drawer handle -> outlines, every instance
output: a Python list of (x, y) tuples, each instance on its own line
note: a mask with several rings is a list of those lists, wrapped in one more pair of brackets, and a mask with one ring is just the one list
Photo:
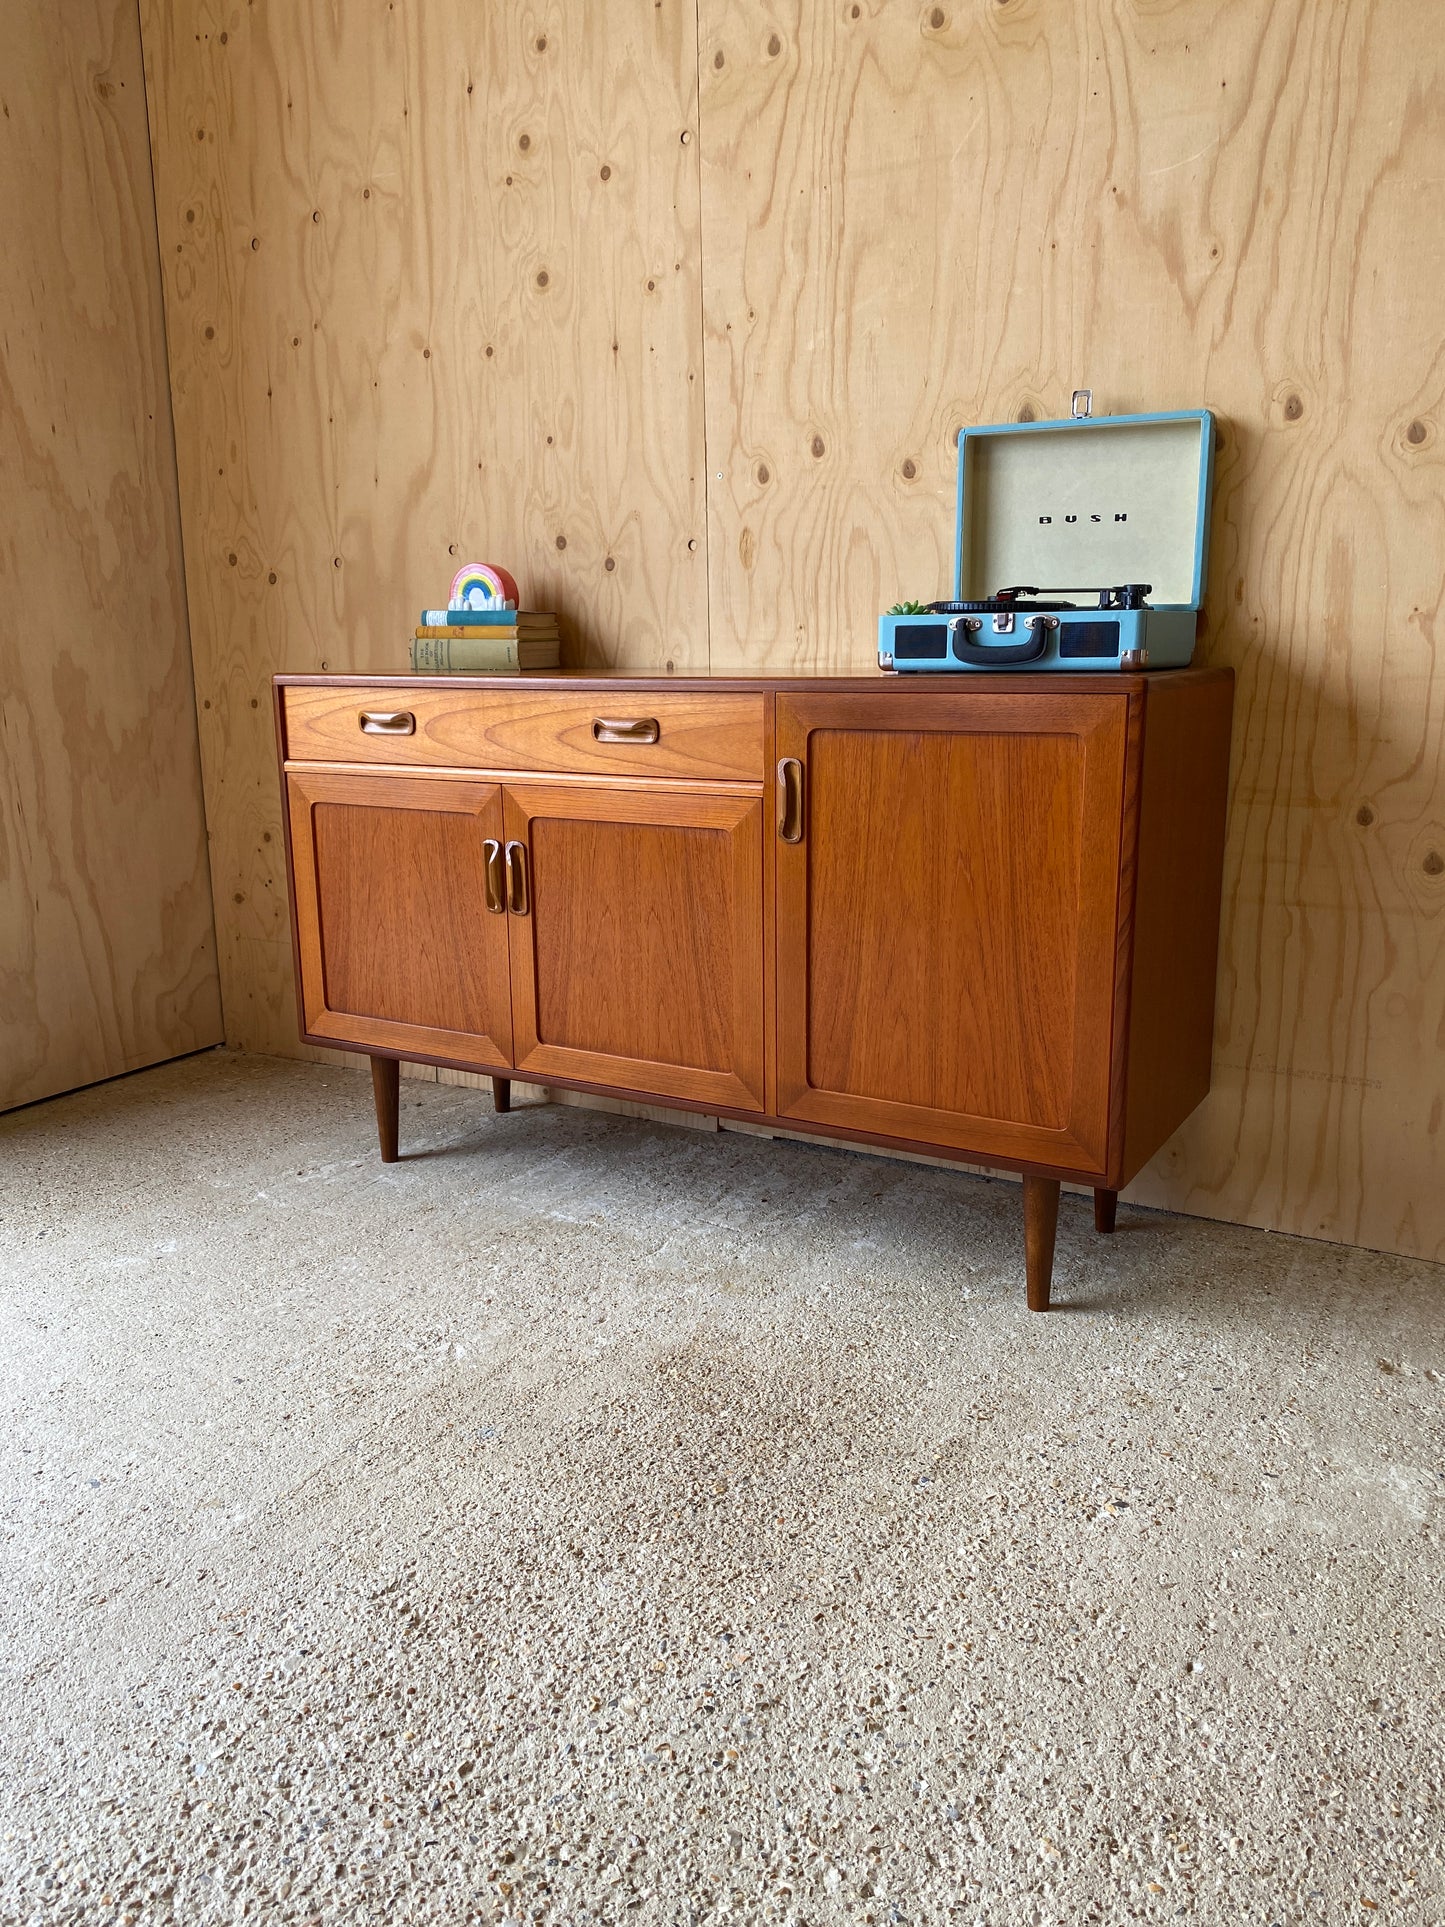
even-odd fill
[(513, 914), (526, 917), (530, 908), (528, 870), (526, 845), (519, 841), (511, 841), (506, 844), (505, 857), (508, 907)]
[(803, 767), (799, 759), (788, 757), (780, 760), (777, 766), (778, 832), (780, 839), (789, 844), (798, 844), (803, 840), (804, 826), (804, 780)]
[(597, 742), (611, 742), (653, 744), (659, 740), (660, 732), (659, 721), (655, 718), (644, 718), (617, 720), (598, 718), (592, 723), (592, 733)]
[(396, 712), (362, 711), (359, 715), (359, 727), (364, 734), (409, 735), (415, 733), (415, 718), (412, 712), (400, 711)]
[(498, 840), (489, 838), (484, 841), (486, 907), (489, 913), (505, 914), (506, 906), (503, 890), (503, 864), (502, 847)]

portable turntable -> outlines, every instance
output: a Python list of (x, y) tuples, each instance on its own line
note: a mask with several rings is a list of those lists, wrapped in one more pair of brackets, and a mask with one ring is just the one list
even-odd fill
[(1108, 671), (1183, 667), (1191, 660), (1206, 573), (1215, 430), (1209, 410), (1093, 419), (1088, 391), (1077, 391), (1071, 420), (983, 425), (960, 433), (954, 597), (879, 618), (879, 667), (899, 672)]

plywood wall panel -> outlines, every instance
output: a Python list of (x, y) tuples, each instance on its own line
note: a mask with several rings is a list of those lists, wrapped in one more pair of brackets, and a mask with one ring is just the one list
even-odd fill
[(295, 1049), (289, 942), (267, 678), (279, 668), (401, 669), (419, 606), (441, 600), (460, 561), (494, 559), (514, 568), (529, 606), (559, 610), (569, 663), (707, 667), (694, 12), (641, 0), (482, 8), (443, 4), (168, 7), (143, 0), (205, 768), (214, 842), (228, 1037), (251, 1048)]
[(0, 470), (0, 1109), (221, 1041), (221, 1025), (181, 560), (181, 545), (138, 21), (129, 0), (13, 0), (0, 31)]
[(876, 612), (898, 596), (943, 594), (950, 584), (955, 431), (966, 422), (1067, 414), (1071, 388), (1089, 385), (1107, 413), (1209, 404), (1225, 417), (1203, 660), (1233, 663), (1240, 680), (1214, 1093), (1133, 1190), (1145, 1201), (1426, 1255), (1445, 1256), (1445, 685), (1435, 655), (1445, 569), (1445, 407), (1442, 45), (1431, 0), (1293, 0), (1269, 7), (962, 0), (904, 6), (885, 0), (703, 0), (700, 51), (709, 471), (713, 665), (858, 671), (873, 661)]
[(1445, 1256), (1445, 680), (1434, 669), (1445, 561), (1444, 88), (1432, 0), (1278, 0), (1270, 7), (1191, 0), (706, 0), (473, 8), (451, 0), (362, 5), (143, 1), (194, 625), (230, 1036), (255, 1048), (296, 1049), (266, 677), (272, 669), (398, 665), (417, 604), (472, 554), (518, 560), (532, 600), (561, 608), (576, 661), (630, 668), (859, 670), (873, 663), (876, 613), (897, 596), (941, 592), (950, 582), (955, 434), (961, 423), (1066, 413), (1072, 387), (1090, 385), (1101, 413), (1209, 404), (1224, 418), (1204, 660), (1233, 663), (1239, 680), (1214, 1095), (1134, 1187), (1149, 1202), (1412, 1252)]

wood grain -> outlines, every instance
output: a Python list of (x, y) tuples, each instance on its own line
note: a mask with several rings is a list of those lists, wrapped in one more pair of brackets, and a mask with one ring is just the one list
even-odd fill
[(222, 1036), (180, 550), (180, 534), (139, 35), (134, 8), (120, 0), (79, 0), (65, 6), (13, 0), (0, 27), (0, 238), (0, 960), (0, 1110), (217, 1042)]
[(529, 846), (532, 909), (509, 919), (517, 1071), (545, 1084), (550, 1076), (580, 1078), (649, 1093), (758, 1110), (763, 1108), (762, 804), (756, 796), (513, 784), (504, 791), (508, 836)]
[(1445, 45), (1434, 0), (1298, 0), (1224, 8), (1204, 1), (884, 5), (875, 0), (702, 0), (699, 47), (713, 665), (858, 670), (872, 660), (875, 614), (897, 597), (938, 595), (950, 583), (955, 431), (962, 423), (1066, 415), (1071, 388), (1090, 384), (1101, 413), (1209, 405), (1224, 417), (1203, 655), (1239, 676), (1213, 1094), (1131, 1190), (1140, 1201), (1428, 1256), (1445, 1257), (1445, 680), (1437, 671), (1445, 577), (1445, 240), (1435, 211), (1445, 167)]
[(530, 606), (559, 612), (566, 662), (602, 666), (628, 659), (682, 670), (707, 664), (694, 9), (642, 0), (549, 0), (525, 7), (433, 5), (344, 9), (316, 0), (283, 6), (177, 8), (142, 0), (207, 798), (213, 832), (228, 1037), (247, 1048), (295, 1050), (278, 807), (263, 708), (273, 668), (402, 668), (419, 608), (440, 602), (459, 562), (490, 558), (512, 567)]
[(1127, 1183), (1201, 1102), (1210, 1089), (1222, 869), (1226, 824), (1232, 692), (1228, 679), (1189, 692), (1161, 676), (1151, 683), (1145, 697), (1130, 931), (1124, 1143), (1117, 1176)]
[(502, 803), (495, 784), (413, 778), (397, 772), (355, 775), (308, 772), (287, 777), (304, 1030), (312, 1038), (338, 1040), (388, 1052), (449, 1055), (475, 1065), (503, 1068), (511, 1063), (512, 1034), (506, 917), (486, 910), (486, 840), (502, 837)]
[(1103, 1176), (1107, 1168), (1127, 696), (1099, 683), (1089, 696), (890, 689), (885, 700), (825, 694), (777, 697), (776, 754), (802, 762), (806, 780), (805, 835), (777, 847), (777, 1105), (780, 1115), (959, 1147)]
[[(292, 686), (284, 691), (287, 755), (294, 761), (371, 761), (399, 765), (467, 766), (602, 775), (757, 781), (763, 776), (764, 696), (650, 691), (644, 697), (627, 690), (579, 695), (538, 687), (435, 690), (414, 682), (379, 700), (346, 686)], [(595, 721), (655, 720), (657, 741), (633, 743), (596, 740)], [(375, 710), (412, 714), (415, 731), (407, 736), (363, 734), (360, 715)]]
[(1212, 1095), (1131, 1188), (1139, 1201), (1444, 1258), (1445, 680), (1435, 672), (1445, 568), (1445, 251), (1435, 209), (1445, 165), (1445, 62), (1434, 0), (1284, 0), (1258, 8), (1197, 0), (894, 4), (865, 0), (702, 0), (696, 47), (692, 11), (628, 0), (517, 11), (442, 0), (377, 16), (322, 5), (181, 13), (144, 0), (192, 591), (232, 1039), (293, 1049), (272, 778), (253, 701), (267, 668), (399, 664), (418, 597), (450, 545), (519, 553), (587, 659), (645, 671), (703, 665), (709, 603), (714, 666), (790, 672), (870, 666), (878, 609), (949, 582), (955, 433), (961, 423), (1066, 413), (1071, 387), (1091, 383), (1101, 412), (1210, 404), (1224, 417), (1203, 657), (1239, 673)]

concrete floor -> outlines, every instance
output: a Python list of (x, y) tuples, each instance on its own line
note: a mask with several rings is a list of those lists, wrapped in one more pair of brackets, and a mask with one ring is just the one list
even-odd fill
[(1442, 1495), (1445, 1491), (1445, 1270), (1126, 1208), (1115, 1240), (1096, 1240), (1083, 1200), (1064, 1201), (1054, 1316), (1025, 1313), (1016, 1188), (913, 1165), (541, 1107), (497, 1119), (481, 1091), (404, 1084), (404, 1163), (379, 1165), (364, 1075), (212, 1054), (0, 1119), (0, 1490), (0, 1920), (6, 1922), (1015, 1922), (1445, 1920)]

